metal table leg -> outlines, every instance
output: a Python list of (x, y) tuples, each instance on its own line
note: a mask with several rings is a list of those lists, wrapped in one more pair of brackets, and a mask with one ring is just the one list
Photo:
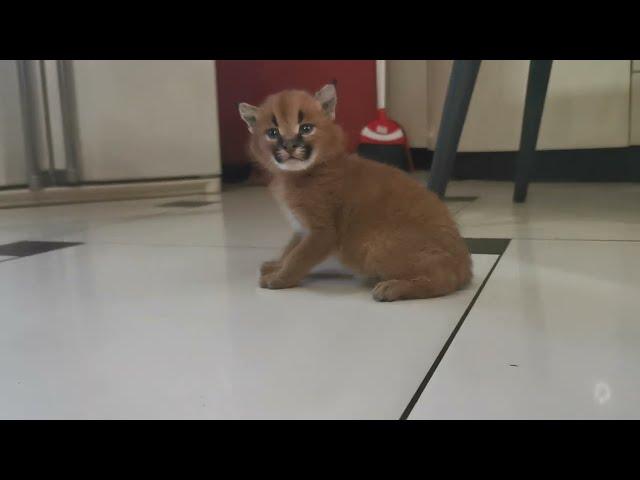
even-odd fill
[(440, 196), (444, 197), (449, 179), (453, 170), (457, 149), (480, 66), (482, 60), (454, 60), (447, 92), (439, 131), (428, 184), (428, 188)]
[(521, 136), (519, 153), (516, 160), (515, 184), (513, 197), (513, 201), (519, 203), (524, 202), (526, 198), (535, 155), (536, 146), (541, 122), (553, 60), (532, 60), (530, 64)]

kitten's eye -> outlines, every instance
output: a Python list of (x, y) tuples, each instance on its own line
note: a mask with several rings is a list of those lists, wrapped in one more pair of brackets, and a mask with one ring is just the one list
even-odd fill
[(279, 134), (279, 130), (276, 128), (269, 128), (266, 133), (267, 137), (271, 139), (275, 139), (278, 138)]
[(308, 135), (308, 134), (312, 133), (315, 127), (311, 124), (302, 124), (299, 129), (299, 132), (304, 135)]

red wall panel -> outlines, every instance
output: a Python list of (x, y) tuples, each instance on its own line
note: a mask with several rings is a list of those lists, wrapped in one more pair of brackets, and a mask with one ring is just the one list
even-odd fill
[(258, 61), (216, 60), (221, 153), (223, 166), (241, 166), (248, 162), (245, 148), (249, 134), (244, 123), (238, 116), (237, 102), (246, 102), (256, 105), (260, 104), (267, 95), (289, 88), (302, 89), (314, 92), (333, 79), (337, 79), (338, 102), (336, 120), (344, 128), (349, 140), (349, 146), (353, 151), (357, 144), (360, 129), (376, 115), (375, 71), (375, 60), (324, 60), (274, 61), (262, 60)]

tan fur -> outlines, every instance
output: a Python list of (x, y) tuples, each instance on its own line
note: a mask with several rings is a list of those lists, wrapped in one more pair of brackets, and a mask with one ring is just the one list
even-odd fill
[[(272, 174), (270, 189), (276, 198), (302, 226), (302, 230), (295, 233), (279, 259), (263, 263), (261, 270), (260, 286), (272, 289), (294, 287), (319, 263), (330, 255), (336, 255), (343, 264), (360, 274), (380, 280), (373, 290), (373, 297), (380, 301), (441, 296), (455, 291), (466, 285), (472, 277), (470, 254), (447, 208), (436, 195), (401, 170), (345, 152), (343, 132), (312, 95), (300, 91), (287, 91), (271, 96), (257, 109), (249, 148), (254, 158)], [(304, 121), (315, 125), (314, 134), (307, 139), (315, 154), (314, 160), (298, 171), (283, 171), (271, 156), (274, 145), (264, 134), (272, 125), (272, 115), (276, 116), (279, 129), (283, 138), (293, 137), (297, 132), (299, 110), (304, 113)]]

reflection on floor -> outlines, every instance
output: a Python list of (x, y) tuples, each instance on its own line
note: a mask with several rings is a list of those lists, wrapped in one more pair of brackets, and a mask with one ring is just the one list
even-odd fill
[(368, 286), (331, 261), (319, 268), (299, 289), (268, 291), (256, 287), (258, 264), (276, 254), (289, 235), (289, 226), (263, 187), (235, 188), (219, 195), (0, 210), (0, 418), (401, 418), (640, 418), (640, 324), (638, 320), (640, 267), (640, 184), (533, 184), (527, 204), (512, 205), (509, 182), (452, 182), (447, 202), (474, 254), (475, 280), (469, 288), (447, 298), (380, 304), (371, 300)]

